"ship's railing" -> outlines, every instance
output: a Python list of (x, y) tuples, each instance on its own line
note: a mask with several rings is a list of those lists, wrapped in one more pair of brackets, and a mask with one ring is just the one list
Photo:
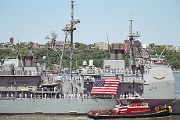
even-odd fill
[(113, 95), (92, 95), (91, 98), (94, 99), (116, 99), (117, 97)]
[(143, 106), (144, 107), (148, 107), (148, 104), (146, 103), (137, 103), (135, 104), (130, 104), (130, 107), (138, 107)]
[(7, 88), (9, 89), (4, 88), (2, 89), (1, 87), (0, 92), (0, 100), (1, 98), (5, 98), (10, 99), (8, 98), (24, 99), (50, 99), (48, 98), (53, 99), (75, 99), (73, 98), (78, 99), (89, 99), (93, 98), (89, 95), (91, 94), (81, 94), (83, 93), (75, 94), (62, 94), (59, 90), (55, 89), (50, 91), (38, 90), (30, 90), (27, 88), (23, 88), (19, 89), (21, 88), (16, 89), (14, 88), (15, 89), (11, 88), (13, 89)]
[(112, 75), (110, 74), (115, 75), (113, 74), (120, 75), (133, 76), (138, 76), (136, 75), (141, 76), (141, 72), (139, 71), (134, 71), (126, 69), (127, 70), (114, 71), (116, 72), (110, 71), (112, 72), (107, 71), (103, 74), (108, 75)]
[(11, 99), (26, 99), (33, 98), (33, 94), (26, 94), (28, 93), (21, 94), (23, 93), (15, 95), (12, 93), (8, 94), (0, 94), (0, 99), (6, 99), (4, 98)]
[(134, 83), (132, 82), (139, 83), (143, 83), (145, 81), (140, 77), (134, 77), (126, 76), (122, 78), (121, 76), (120, 80), (121, 78), (120, 82), (123, 83)]
[(119, 99), (144, 99), (141, 94), (133, 91), (134, 92), (129, 92), (127, 95), (127, 92), (121, 93)]
[[(43, 93), (37, 92), (39, 93), (29, 93), (31, 94), (27, 93), (23, 93), (23, 94), (21, 93), (16, 95), (16, 96), (13, 94), (0, 94), (0, 99), (115, 99), (115, 97), (110, 97), (110, 96), (108, 97), (104, 95), (98, 96), (91, 96), (87, 94), (67, 94), (69, 95), (63, 94), (65, 95), (60, 94), (58, 95), (59, 92), (55, 92)], [(52, 96), (49, 95), (52, 94)]]
[(23, 72), (19, 70), (17, 72), (16, 70), (14, 74), (12, 74), (12, 71), (0, 70), (0, 76), (40, 76), (41, 74), (41, 72), (31, 71), (27, 71)]
[(21, 92), (26, 91), (34, 91), (35, 90), (37, 86), (30, 86), (26, 87), (18, 86), (20, 87), (11, 86), (9, 87), (0, 87), (0, 92), (6, 91), (10, 92), (23, 91)]

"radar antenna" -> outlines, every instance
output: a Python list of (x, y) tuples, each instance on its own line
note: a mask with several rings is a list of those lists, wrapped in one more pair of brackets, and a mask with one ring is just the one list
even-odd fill
[[(66, 36), (65, 39), (65, 43), (68, 43), (70, 46), (70, 50), (69, 55), (70, 53), (69, 57), (70, 59), (69, 66), (69, 72), (71, 75), (72, 71), (72, 67), (73, 53), (73, 34), (74, 30), (76, 30), (75, 26), (74, 28), (75, 24), (81, 23), (80, 22), (80, 20), (78, 19), (74, 19), (74, 1), (72, 0), (71, 3), (71, 17), (70, 24), (66, 24), (65, 28), (62, 30), (64, 31)], [(68, 34), (70, 37), (70, 42), (69, 39)]]
[(137, 31), (137, 34), (134, 34), (132, 31), (132, 24), (133, 20), (132, 19), (128, 20), (130, 21), (129, 34), (128, 38), (129, 36), (129, 42), (130, 46), (129, 44), (130, 48), (130, 67), (134, 65), (135, 65), (134, 53), (133, 52), (134, 40), (139, 37), (140, 37), (140, 36)]

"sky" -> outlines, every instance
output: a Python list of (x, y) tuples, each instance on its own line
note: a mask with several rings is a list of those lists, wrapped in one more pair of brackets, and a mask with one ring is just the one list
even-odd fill
[[(133, 18), (133, 32), (135, 33), (138, 31), (140, 34), (139, 40), (144, 44), (148, 44), (153, 43), (160, 45), (169, 45), (180, 46), (180, 0), (74, 0), (75, 4), (74, 11), (74, 17), (79, 18), (81, 22), (75, 25), (77, 30), (74, 33), (74, 42), (79, 42), (87, 44), (92, 44), (96, 42), (107, 42), (107, 37), (110, 43), (123, 43), (124, 39), (128, 39), (130, 22), (128, 21)], [(71, 0), (0, 0), (0, 42), (8, 42), (11, 36), (13, 37), (15, 43), (22, 42), (33, 42), (42, 44), (47, 43), (48, 40), (44, 38), (48, 35), (51, 36), (51, 32), (54, 31), (58, 34), (57, 40), (61, 41), (65, 39), (65, 35), (62, 29), (65, 25), (70, 23), (71, 15)]]

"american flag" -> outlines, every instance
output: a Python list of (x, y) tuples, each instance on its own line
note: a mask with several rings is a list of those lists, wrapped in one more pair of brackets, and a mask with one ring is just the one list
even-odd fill
[(127, 51), (127, 44), (125, 40), (123, 46), (124, 44), (124, 52), (126, 55)]
[(98, 78), (100, 79), (95, 79), (95, 81), (93, 87), (91, 91), (91, 94), (95, 94), (108, 95), (116, 95), (120, 79), (110, 78), (104, 79)]

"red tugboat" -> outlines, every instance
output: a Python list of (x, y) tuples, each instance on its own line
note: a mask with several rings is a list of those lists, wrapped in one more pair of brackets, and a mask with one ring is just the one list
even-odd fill
[(115, 118), (135, 118), (156, 117), (160, 117), (169, 116), (172, 111), (172, 110), (171, 106), (165, 106), (167, 105), (161, 106), (159, 106), (151, 108), (148, 105), (148, 103), (144, 102), (140, 99), (136, 98), (132, 99), (128, 99), (131, 100), (126, 104), (120, 103), (120, 104), (115, 106), (114, 109), (115, 110), (93, 110), (88, 112), (87, 114), (89, 118), (98, 119)]

